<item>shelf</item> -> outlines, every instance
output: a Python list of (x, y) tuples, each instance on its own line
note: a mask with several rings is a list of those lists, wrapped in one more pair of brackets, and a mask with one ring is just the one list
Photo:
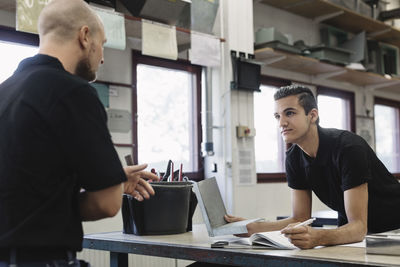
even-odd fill
[(337, 66), (321, 62), (317, 59), (296, 55), (291, 54), (279, 51), (269, 47), (255, 50), (255, 59), (262, 62), (271, 67), (305, 74), (312, 75), (316, 75), (330, 72), (334, 72), (343, 69), (339, 66)]
[(326, 79), (349, 83), (353, 85), (363, 87), (370, 90), (381, 89), (392, 92), (399, 92), (400, 78), (387, 78), (381, 75), (373, 73), (359, 71), (323, 62), (316, 59), (294, 54), (292, 54), (267, 47), (265, 48), (255, 50), (255, 59), (264, 63), (269, 67), (308, 75), (312, 76), (313, 80), (322, 81)]
[(357, 13), (349, 9), (334, 4), (325, 0), (262, 0), (261, 3), (269, 5), (313, 20), (316, 22), (321, 22), (344, 30), (355, 34), (365, 30), (367, 34), (367, 36), (376, 40), (394, 45), (400, 47), (400, 30), (390, 26), (382, 22)]

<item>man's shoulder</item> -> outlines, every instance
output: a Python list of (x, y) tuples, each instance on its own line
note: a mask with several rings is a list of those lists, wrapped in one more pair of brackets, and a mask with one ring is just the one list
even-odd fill
[(347, 130), (338, 129), (334, 128), (323, 128), (319, 127), (319, 134), (321, 138), (327, 141), (332, 142), (342, 143), (344, 144), (346, 143), (351, 144), (358, 143), (363, 140), (362, 137), (361, 137), (354, 133)]
[(35, 84), (42, 88), (50, 88), (55, 86), (69, 88), (77, 86), (88, 86), (88, 82), (85, 80), (65, 70), (61, 62), (56, 58), (45, 55), (39, 54), (31, 58), (28, 58), (22, 61), (18, 67), (14, 75), (16, 79), (20, 77), (29, 82), (32, 82), (33, 87)]
[(329, 144), (335, 151), (339, 152), (345, 150), (357, 148), (363, 148), (369, 146), (363, 138), (356, 134), (350, 131), (331, 128), (320, 128), (320, 135), (323, 140)]

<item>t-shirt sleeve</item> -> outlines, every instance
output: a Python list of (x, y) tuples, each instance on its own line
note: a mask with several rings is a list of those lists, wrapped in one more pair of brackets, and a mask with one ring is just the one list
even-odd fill
[(306, 180), (304, 168), (305, 167), (301, 168), (300, 165), (300, 159), (298, 151), (295, 151), (297, 150), (292, 148), (287, 152), (285, 164), (286, 174), (288, 185), (290, 188), (294, 189), (303, 190), (310, 189), (310, 187)]
[(110, 134), (107, 127), (107, 118), (105, 110), (92, 87), (88, 85), (71, 91), (59, 101), (53, 114), (54, 130), (60, 139), (61, 148), (65, 153), (66, 166), (77, 176), (79, 186), (89, 191), (94, 191), (103, 189), (120, 183), (126, 181), (126, 177), (117, 153), (112, 142)]
[(363, 145), (351, 145), (343, 148), (339, 156), (339, 164), (341, 173), (342, 183), (342, 190), (345, 191), (365, 183), (371, 179), (371, 168), (370, 163), (368, 159), (368, 153), (367, 148)]

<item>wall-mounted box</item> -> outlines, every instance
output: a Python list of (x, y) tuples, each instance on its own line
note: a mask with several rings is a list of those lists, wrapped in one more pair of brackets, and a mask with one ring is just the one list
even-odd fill
[(283, 43), (288, 43), (288, 38), (283, 34), (277, 30), (273, 27), (269, 27), (271, 28), (262, 28), (255, 32), (255, 43), (256, 45), (268, 42), (275, 41), (279, 41)]
[(373, 40), (368, 40), (367, 42), (368, 56), (365, 60), (364, 64), (367, 68), (367, 69), (376, 73), (383, 74), (381, 75), (387, 74), (391, 75), (392, 74), (398, 75), (399, 71), (398, 60), (399, 62), (399, 51), (398, 47), (383, 43), (378, 42)]
[(330, 26), (325, 25), (320, 28), (320, 32), (321, 42), (326, 46), (333, 47), (337, 47), (344, 43), (348, 40), (348, 34), (347, 32), (337, 28)]
[(398, 47), (391, 45), (383, 43), (380, 43), (381, 55), (382, 64), (383, 68), (383, 74), (390, 74), (388, 75), (394, 74), (398, 74), (399, 51)]
[(172, 1), (168, 0), (121, 0), (121, 1), (133, 16), (144, 18), (156, 21), (170, 25), (175, 25), (180, 17), (183, 10), (189, 10), (191, 9), (186, 7), (190, 6), (190, 1), (186, 0), (176, 0)]
[(89, 3), (93, 3), (99, 5), (110, 7), (115, 9), (116, 7), (116, 0), (84, 0)]
[(256, 133), (256, 130), (254, 128), (250, 128), (246, 126), (237, 126), (236, 129), (237, 133), (237, 137), (239, 138), (248, 137), (254, 137)]
[(350, 57), (352, 53), (351, 51), (345, 49), (334, 47), (330, 47), (322, 45), (311, 47), (307, 50), (311, 53), (305, 55), (307, 56), (318, 59), (322, 61), (326, 61), (337, 64), (343, 65), (347, 65), (350, 61)]

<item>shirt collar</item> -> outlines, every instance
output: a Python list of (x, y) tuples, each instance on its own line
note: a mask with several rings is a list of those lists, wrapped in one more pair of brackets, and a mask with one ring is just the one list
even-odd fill
[(330, 155), (331, 155), (332, 151), (332, 140), (330, 140), (329, 131), (328, 129), (321, 128), (318, 124), (317, 128), (318, 130), (319, 143), (316, 157), (313, 159), (306, 155), (304, 151), (301, 150), (304, 161), (304, 166), (307, 167), (311, 165), (326, 165)]
[(24, 59), (19, 65), (16, 71), (16, 72), (20, 72), (23, 71), (28, 68), (34, 66), (46, 65), (50, 65), (53, 67), (65, 70), (62, 64), (57, 58), (53, 57), (43, 54), (38, 54), (34, 56), (29, 58)]
[(318, 125), (319, 144), (318, 148), (317, 155), (314, 162), (316, 164), (322, 165), (326, 165), (327, 161), (328, 161), (329, 157), (332, 153), (333, 140), (331, 140), (329, 133), (329, 129), (326, 129), (322, 128)]

